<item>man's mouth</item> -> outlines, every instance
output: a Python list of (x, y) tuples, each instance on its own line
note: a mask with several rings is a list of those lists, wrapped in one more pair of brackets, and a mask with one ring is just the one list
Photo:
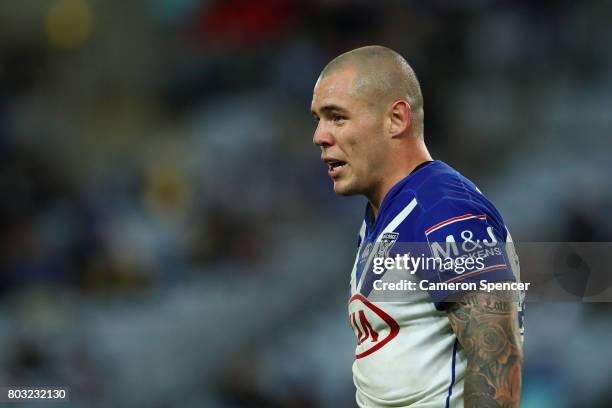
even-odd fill
[(338, 177), (342, 174), (343, 169), (347, 166), (347, 162), (340, 160), (329, 158), (324, 158), (324, 160), (328, 166), (328, 175), (334, 179)]
[(331, 160), (327, 162), (328, 166), (328, 171), (333, 171), (338, 170), (345, 166), (346, 164), (346, 162), (338, 160)]

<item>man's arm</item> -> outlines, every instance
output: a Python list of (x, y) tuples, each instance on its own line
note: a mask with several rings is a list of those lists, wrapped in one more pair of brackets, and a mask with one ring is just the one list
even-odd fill
[(523, 359), (522, 347), (517, 320), (517, 305), (511, 292), (470, 292), (463, 295), (458, 302), (449, 304), (448, 314), (451, 325), (467, 357), (467, 365), (464, 381), (464, 400), (466, 408), (485, 407), (518, 407), (520, 402), (521, 384), (521, 371)]

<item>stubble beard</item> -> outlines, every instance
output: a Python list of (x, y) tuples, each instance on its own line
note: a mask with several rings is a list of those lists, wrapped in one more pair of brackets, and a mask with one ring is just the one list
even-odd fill
[(342, 178), (336, 182), (334, 179), (334, 192), (338, 195), (345, 196), (349, 196), (362, 195), (367, 197), (368, 190), (362, 185), (363, 179), (361, 184), (354, 174), (350, 174), (346, 179)]

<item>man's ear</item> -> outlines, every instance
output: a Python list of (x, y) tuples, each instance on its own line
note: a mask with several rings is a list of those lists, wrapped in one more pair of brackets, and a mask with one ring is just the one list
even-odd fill
[(407, 101), (403, 100), (398, 100), (392, 104), (391, 108), (389, 112), (389, 125), (388, 130), (391, 136), (395, 137), (404, 133), (405, 131), (410, 129), (411, 125), (412, 118), (410, 105)]

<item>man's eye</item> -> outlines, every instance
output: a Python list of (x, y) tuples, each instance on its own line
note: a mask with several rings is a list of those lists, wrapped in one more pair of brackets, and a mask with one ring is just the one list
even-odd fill
[(341, 122), (345, 120), (345, 117), (339, 115), (335, 115), (332, 117), (332, 121), (335, 122)]

